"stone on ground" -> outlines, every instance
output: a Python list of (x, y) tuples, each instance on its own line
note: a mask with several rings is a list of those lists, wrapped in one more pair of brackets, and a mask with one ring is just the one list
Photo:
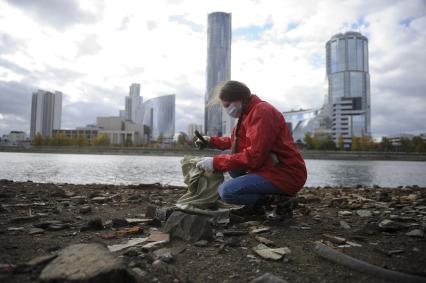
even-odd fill
[(406, 235), (412, 237), (424, 238), (425, 234), (422, 230), (418, 229), (414, 229), (416, 230), (409, 231)]
[(164, 229), (165, 233), (170, 233), (172, 237), (176, 237), (188, 241), (195, 242), (201, 239), (210, 239), (212, 236), (212, 229), (211, 224), (205, 217), (194, 215), (187, 214), (179, 211), (174, 211), (170, 216), (165, 224)]
[(361, 217), (371, 217), (372, 215), (371, 211), (369, 210), (364, 209), (360, 209), (356, 211), (357, 215)]
[(119, 259), (109, 252), (107, 248), (100, 244), (77, 244), (69, 246), (62, 250), (56, 258), (47, 265), (42, 271), (39, 279), (44, 282), (66, 282), (81, 283), (85, 282), (98, 283), (107, 283), (136, 282), (135, 278), (124, 266), (120, 259)]
[(263, 244), (260, 244), (253, 248), (253, 251), (261, 257), (265, 259), (278, 260), (282, 259), (284, 256), (288, 256), (291, 252), (289, 248), (285, 247), (279, 248), (270, 248)]

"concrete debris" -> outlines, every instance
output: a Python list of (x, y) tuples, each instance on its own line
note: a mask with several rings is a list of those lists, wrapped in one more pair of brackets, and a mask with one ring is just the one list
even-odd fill
[(194, 246), (201, 247), (205, 247), (207, 246), (209, 242), (206, 240), (200, 240), (196, 242), (195, 241)]
[(78, 244), (69, 246), (60, 252), (58, 256), (43, 269), (40, 275), (40, 280), (44, 282), (71, 282), (82, 283), (86, 282), (97, 283), (107, 283), (136, 282), (136, 278), (126, 269), (120, 259), (112, 255), (102, 244)]
[(342, 237), (335, 236), (328, 234), (322, 234), (322, 238), (325, 240), (327, 240), (335, 244), (344, 244), (346, 241), (346, 239)]
[(158, 231), (152, 231), (148, 238), (148, 241), (152, 242), (156, 242), (160, 241), (166, 243), (170, 242), (170, 235), (169, 233), (165, 233)]
[(161, 260), (167, 263), (169, 263), (173, 261), (173, 257), (172, 250), (169, 248), (161, 248), (163, 249), (159, 249), (153, 252), (154, 258), (156, 260)]
[(288, 256), (291, 252), (289, 248), (288, 247), (274, 248), (270, 248), (264, 244), (260, 244), (253, 248), (253, 251), (261, 257), (265, 259), (278, 260), (282, 259), (284, 256)]
[(108, 201), (109, 199), (106, 197), (102, 197), (98, 196), (100, 197), (94, 197), (90, 200), (93, 200), (91, 201), (95, 203), (102, 204)]
[(127, 248), (130, 247), (138, 245), (147, 241), (149, 239), (146, 237), (144, 238), (134, 238), (127, 241), (126, 243), (113, 245), (108, 246), (109, 251), (114, 252), (122, 250)]
[(133, 225), (135, 224), (148, 223), (152, 221), (152, 219), (148, 218), (127, 218), (125, 219), (129, 224)]
[(419, 229), (415, 229), (415, 230), (410, 231), (406, 233), (407, 236), (420, 238), (424, 238), (425, 234), (424, 231), (423, 231)]
[(195, 242), (202, 239), (208, 239), (212, 238), (212, 230), (211, 223), (204, 217), (196, 215), (192, 215), (179, 211), (174, 211), (170, 216), (165, 224), (164, 228), (164, 232), (169, 233), (173, 237), (177, 237), (187, 241)]
[(166, 208), (154, 206), (152, 205), (148, 205), (146, 210), (145, 215), (147, 218), (156, 219), (162, 221), (166, 221), (169, 217), (176, 209), (171, 207), (166, 207)]
[(395, 250), (391, 250), (386, 253), (389, 255), (389, 256), (401, 254), (405, 252), (403, 249), (399, 249)]
[(339, 211), (338, 214), (338, 216), (342, 217), (351, 216), (352, 214), (352, 212), (350, 211)]
[(255, 228), (250, 231), (251, 234), (257, 234), (267, 232), (271, 230), (271, 227), (257, 227), (259, 228)]
[(45, 230), (41, 228), (32, 228), (29, 230), (29, 234), (32, 235), (37, 235), (45, 233)]
[(362, 247), (362, 245), (351, 241), (346, 241), (346, 245), (347, 244), (353, 247)]
[(275, 245), (273, 241), (263, 237), (256, 235), (255, 238), (257, 241), (263, 244), (268, 245), (274, 246)]
[(348, 230), (352, 229), (351, 228), (350, 225), (346, 222), (342, 220), (340, 221), (339, 222), (340, 226), (345, 229)]
[(370, 210), (360, 209), (356, 211), (356, 214), (361, 217), (371, 217), (372, 215), (371, 211)]
[(14, 232), (15, 231), (22, 231), (26, 229), (23, 227), (8, 227), (7, 230), (8, 231)]

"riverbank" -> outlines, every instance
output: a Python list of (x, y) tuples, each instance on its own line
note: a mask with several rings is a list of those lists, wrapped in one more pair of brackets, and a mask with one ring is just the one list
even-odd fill
[[(93, 154), (116, 155), (133, 155), (174, 156), (195, 155), (212, 156), (221, 152), (220, 151), (211, 149), (206, 150), (186, 149), (164, 149), (152, 148), (130, 147), (81, 147), (65, 146), (61, 147), (45, 146), (34, 146), (29, 148), (0, 146), (0, 152), (12, 152), (35, 153), (77, 154)], [(405, 161), (426, 161), (426, 153), (384, 152), (358, 151), (328, 151), (306, 150), (301, 150), (302, 155), (306, 159), (339, 160), (382, 160)]]
[[(426, 229), (426, 188), (413, 187), (395, 188), (343, 188), (339, 187), (305, 188), (299, 194), (300, 202), (292, 217), (280, 222), (270, 222), (260, 217), (251, 221), (239, 221), (213, 226), (207, 238), (196, 242), (186, 241), (172, 235), (170, 241), (155, 229), (164, 229), (165, 222), (151, 219), (146, 209), (153, 205), (160, 207), (171, 207), (186, 191), (185, 187), (162, 186), (157, 184), (125, 186), (99, 185), (46, 184), (27, 182), (13, 182), (2, 180), (0, 186), (0, 282), (33, 282), (38, 280), (46, 265), (63, 249), (73, 244), (101, 243), (108, 246), (124, 243), (131, 239), (155, 236), (165, 241), (149, 247), (142, 243), (114, 252), (114, 256), (122, 260), (124, 267), (143, 282), (249, 282), (265, 273), (270, 273), (289, 282), (385, 282), (375, 277), (352, 270), (324, 259), (314, 252), (315, 242), (320, 241), (347, 255), (386, 269), (425, 276), (426, 256), (426, 243), (424, 233)], [(284, 256), (274, 259), (266, 259), (253, 250), (261, 244), (278, 249)]]

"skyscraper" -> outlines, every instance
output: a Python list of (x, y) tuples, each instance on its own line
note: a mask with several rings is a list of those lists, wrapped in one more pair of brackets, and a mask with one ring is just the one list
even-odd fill
[(202, 131), (202, 126), (203, 125), (199, 124), (190, 123), (189, 125), (188, 123), (187, 130), (188, 138), (189, 140), (193, 140), (195, 134), (194, 134), (196, 129), (198, 131), (201, 133)]
[(205, 99), (205, 119), (204, 128), (207, 135), (230, 135), (235, 119), (223, 114), (223, 109), (220, 104), (214, 104), (210, 103), (214, 97), (216, 88), (222, 83), (231, 78), (231, 38), (232, 34), (231, 27), (231, 13), (216, 12), (208, 14), (207, 47), (207, 75)]
[(52, 92), (41, 90), (37, 90), (39, 91), (33, 93), (32, 97), (31, 118), (31, 124), (30, 135), (31, 139), (38, 133), (45, 137), (52, 136), (52, 129), (60, 129), (61, 125), (62, 102), (62, 98), (63, 94), (58, 91)]
[(147, 100), (144, 104), (144, 115), (143, 124), (148, 126), (150, 128), (150, 132), (149, 139), (152, 141), (158, 140), (160, 136), (167, 141), (172, 141), (175, 133), (175, 95), (171, 94), (158, 97)]
[(129, 89), (129, 96), (125, 96), (125, 110), (122, 114), (126, 115), (126, 119), (131, 121), (135, 123), (141, 124), (143, 119), (143, 99), (140, 95), (140, 84), (132, 83), (132, 84)]
[(332, 134), (336, 145), (340, 136), (342, 136), (346, 147), (351, 146), (351, 138), (354, 136), (371, 136), (370, 84), (368, 60), (368, 39), (364, 36), (357, 32), (347, 32), (343, 34), (335, 34), (326, 44), (326, 58), (327, 62), (326, 66), (328, 83), (328, 103), (330, 103), (332, 123)]

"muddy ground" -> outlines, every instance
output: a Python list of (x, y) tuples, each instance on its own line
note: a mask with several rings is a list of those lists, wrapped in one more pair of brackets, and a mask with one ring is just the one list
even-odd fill
[[(318, 256), (314, 251), (314, 243), (320, 240), (342, 252), (353, 257), (387, 269), (426, 276), (426, 239), (424, 235), (426, 227), (426, 189), (415, 186), (400, 188), (359, 188), (305, 188), (300, 192), (301, 202), (290, 220), (278, 222), (269, 222), (259, 218), (254, 222), (232, 223), (214, 226), (212, 238), (206, 242), (192, 243), (175, 238), (157, 248), (179, 247), (180, 252), (167, 259), (167, 265), (172, 267), (166, 272), (152, 268), (154, 250), (141, 249), (137, 246), (117, 253), (129, 268), (138, 268), (144, 282), (247, 282), (267, 272), (290, 282), (384, 282), (376, 278), (330, 262)], [(131, 238), (149, 234), (153, 227), (160, 229), (165, 224), (154, 221), (135, 224), (142, 228), (138, 233), (110, 239), (101, 236), (119, 229), (112, 227), (123, 219), (134, 218), (145, 218), (146, 209), (149, 204), (164, 207), (171, 206), (187, 190), (182, 187), (164, 187), (158, 184), (129, 186), (53, 184), (45, 184), (0, 180), (0, 282), (38, 282), (40, 272), (45, 265), (28, 266), (29, 260), (42, 255), (53, 254), (71, 244), (80, 243), (100, 242), (109, 245), (123, 242)], [(288, 247), (292, 253), (277, 261), (261, 258), (251, 249), (259, 244), (260, 237), (271, 241), (268, 246)], [(266, 231), (255, 233), (249, 231), (261, 227), (267, 227)]]

